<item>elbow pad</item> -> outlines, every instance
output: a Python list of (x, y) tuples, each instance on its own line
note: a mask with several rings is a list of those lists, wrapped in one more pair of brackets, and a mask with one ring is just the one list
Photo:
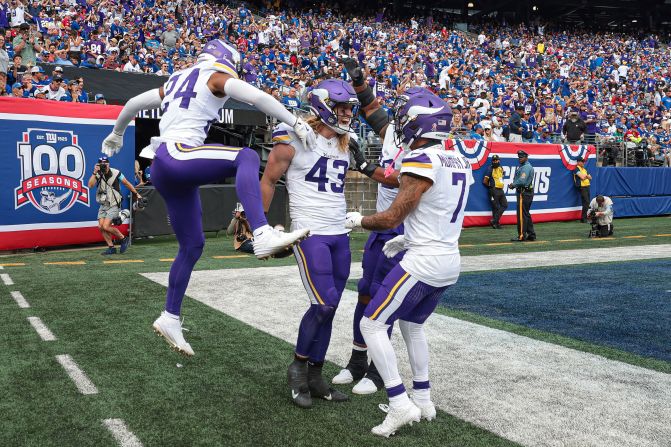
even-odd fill
[(389, 115), (381, 107), (366, 117), (366, 120), (376, 134), (380, 135), (382, 129), (390, 123)]

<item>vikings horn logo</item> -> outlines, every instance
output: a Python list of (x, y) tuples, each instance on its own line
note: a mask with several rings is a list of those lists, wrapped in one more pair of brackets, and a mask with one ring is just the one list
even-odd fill
[(463, 156), (467, 158), (470, 163), (473, 170), (478, 170), (487, 163), (488, 157), (491, 150), (489, 146), (489, 142), (480, 140), (460, 140), (450, 139), (445, 142), (447, 150), (458, 150)]
[(77, 145), (78, 136), (69, 131), (37, 129), (28, 129), (23, 134), (22, 141), (17, 143), (17, 156), (20, 161), (21, 169), (21, 178), (19, 186), (15, 190), (15, 210), (30, 203), (38, 210), (47, 214), (60, 214), (65, 212), (77, 203), (89, 206), (89, 189), (83, 182), (85, 167), (84, 150)]
[(577, 145), (573, 146), (565, 144), (561, 144), (559, 148), (560, 157), (566, 169), (573, 171), (577, 165), (577, 157), (583, 157), (584, 161), (588, 159), (589, 155), (595, 152), (593, 146), (581, 145)]

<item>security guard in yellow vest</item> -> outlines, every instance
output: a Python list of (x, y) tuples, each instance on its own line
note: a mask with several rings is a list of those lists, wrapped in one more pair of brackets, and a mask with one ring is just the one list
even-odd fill
[(584, 158), (579, 156), (577, 159), (577, 166), (574, 172), (574, 179), (575, 185), (579, 187), (580, 194), (582, 205), (581, 222), (583, 223), (587, 222), (587, 212), (589, 208), (590, 200), (590, 182), (592, 177), (584, 167)]
[(493, 155), (490, 166), (483, 179), (484, 185), (488, 187), (490, 201), (492, 209), (492, 218), (490, 221), (491, 228), (501, 229), (500, 218), (508, 207), (508, 203), (503, 188), (504, 186), (503, 181), (504, 171), (500, 164), (500, 159), (498, 155)]

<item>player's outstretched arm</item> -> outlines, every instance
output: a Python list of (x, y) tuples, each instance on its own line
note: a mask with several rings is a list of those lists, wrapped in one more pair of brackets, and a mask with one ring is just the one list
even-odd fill
[(270, 95), (255, 87), (245, 82), (235, 78), (227, 74), (218, 72), (211, 75), (208, 81), (208, 85), (213, 93), (220, 97), (226, 95), (232, 98), (248, 104), (252, 105), (262, 112), (292, 127), (294, 131), (302, 142), (309, 147), (313, 147), (316, 137), (313, 131), (307, 123), (301, 119), (295, 116), (289, 111), (278, 101)]
[(281, 177), (287, 170), (295, 153), (293, 146), (286, 144), (275, 144), (270, 154), (260, 183), (261, 189), (264, 212), (268, 212), (271, 203), (275, 192), (275, 186)]
[(375, 96), (371, 88), (365, 81), (365, 77), (362, 69), (360, 68), (357, 60), (352, 58), (345, 58), (342, 61), (348, 74), (352, 80), (352, 85), (361, 104), (360, 112), (364, 117), (375, 133), (384, 139), (385, 134), (389, 123), (389, 116), (384, 110)]
[(401, 224), (408, 215), (417, 207), (423, 193), (427, 191), (433, 184), (430, 179), (407, 173), (402, 176), (400, 184), (399, 191), (395, 199), (388, 209), (382, 212), (369, 216), (362, 217), (361, 226), (366, 229), (376, 231), (391, 229), (396, 227)]
[(141, 111), (156, 108), (160, 106), (164, 96), (163, 87), (150, 90), (134, 97), (128, 101), (120, 113), (115, 123), (113, 130), (105, 139), (102, 144), (102, 152), (109, 157), (117, 153), (121, 150), (123, 143), (123, 136), (127, 127), (137, 114)]

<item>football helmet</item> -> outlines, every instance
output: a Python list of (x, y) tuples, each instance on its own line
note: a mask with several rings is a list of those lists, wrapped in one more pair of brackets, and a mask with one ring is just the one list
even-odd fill
[(397, 101), (397, 107), (394, 112), (395, 136), (395, 143), (406, 149), (418, 138), (424, 138), (442, 140), (448, 139), (452, 117), (452, 112), (450, 106), (440, 98), (427, 90), (422, 89), (413, 93), (401, 95)]
[[(329, 79), (321, 82), (310, 92), (309, 99), (310, 108), (314, 114), (320, 118), (322, 122), (337, 133), (342, 134), (350, 132), (355, 118), (358, 115), (359, 101), (353, 87), (348, 83), (339, 79)], [(346, 127), (340, 122), (342, 117), (337, 116), (335, 109), (338, 104), (347, 104), (352, 106), (352, 116)]]
[(215, 39), (207, 43), (199, 54), (197, 60), (198, 63), (209, 61), (225, 64), (237, 73), (240, 71), (240, 62), (241, 60), (239, 52), (232, 46), (220, 39)]

